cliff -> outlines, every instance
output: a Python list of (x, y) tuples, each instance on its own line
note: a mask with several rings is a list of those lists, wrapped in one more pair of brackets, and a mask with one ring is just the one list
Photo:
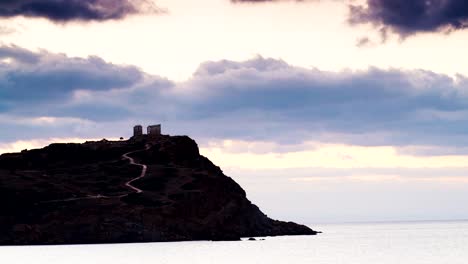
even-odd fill
[(241, 237), (292, 235), (313, 235), (318, 233), (305, 226), (270, 219), (246, 198), (246, 193), (235, 181), (223, 174), (222, 170), (200, 154), (196, 142), (185, 136), (161, 136), (151, 139), (144, 136), (126, 141), (115, 142), (105, 141), (76, 144), (53, 144), (45, 148), (0, 156), (0, 244), (4, 245), (113, 243), (199, 240), (237, 240)]

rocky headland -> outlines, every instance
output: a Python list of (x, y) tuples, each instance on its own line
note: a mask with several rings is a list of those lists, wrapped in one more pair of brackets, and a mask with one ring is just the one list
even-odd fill
[(0, 245), (34, 245), (148, 242), (200, 240), (238, 240), (242, 237), (293, 235), (314, 235), (318, 233), (303, 225), (270, 219), (246, 198), (246, 193), (235, 181), (223, 174), (222, 170), (200, 154), (196, 142), (186, 136), (171, 136), (161, 135), (154, 138), (145, 135), (124, 141), (102, 141), (79, 144), (52, 144), (42, 149), (25, 150), (20, 153), (4, 154), (0, 156)]

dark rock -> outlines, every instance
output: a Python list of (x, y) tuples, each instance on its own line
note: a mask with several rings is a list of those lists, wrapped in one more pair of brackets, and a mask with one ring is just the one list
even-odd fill
[[(115, 243), (199, 240), (238, 240), (242, 237), (290, 235), (314, 235), (318, 233), (305, 226), (270, 219), (246, 198), (246, 193), (235, 181), (224, 175), (221, 169), (200, 154), (196, 142), (185, 136), (161, 136), (152, 139), (140, 137), (125, 141), (109, 141), (87, 142), (83, 144), (53, 144), (45, 148), (0, 156), (0, 245)], [(142, 167), (121, 157), (127, 152), (136, 162), (147, 165), (147, 172), (144, 178), (135, 181), (130, 184), (144, 192), (138, 193), (124, 184), (140, 175)], [(150, 147), (145, 149), (147, 143)]]
[(248, 239), (248, 241), (256, 241), (256, 239), (251, 237), (251, 238)]

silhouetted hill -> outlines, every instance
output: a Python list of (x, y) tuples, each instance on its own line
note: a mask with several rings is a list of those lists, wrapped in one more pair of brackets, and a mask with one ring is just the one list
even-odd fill
[[(114, 142), (109, 141), (89, 142), (82, 144), (52, 144), (45, 148), (0, 156), (0, 244), (7, 245), (145, 242), (195, 240), (236, 240), (241, 237), (291, 235), (313, 235), (317, 233), (305, 226), (289, 222), (283, 222), (270, 219), (246, 198), (246, 193), (235, 181), (223, 174), (222, 170), (200, 154), (196, 142), (185, 136), (161, 136), (150, 139), (143, 136), (126, 141)], [(144, 164), (147, 169), (142, 178), (134, 180), (142, 174)]]

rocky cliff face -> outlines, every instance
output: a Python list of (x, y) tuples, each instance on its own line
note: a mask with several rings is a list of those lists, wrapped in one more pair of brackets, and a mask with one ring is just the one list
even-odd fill
[[(283, 222), (270, 219), (246, 198), (246, 193), (236, 182), (223, 174), (222, 170), (200, 154), (196, 143), (187, 136), (162, 136), (151, 139), (144, 137), (118, 142), (103, 141), (80, 144), (53, 144), (45, 148), (0, 156), (0, 245), (102, 243), (143, 242), (196, 240), (236, 240), (242, 237), (288, 235), (313, 235), (317, 233), (305, 226), (289, 222)], [(143, 172), (143, 167), (147, 167), (143, 177), (136, 179)], [(133, 162), (124, 157), (126, 152)]]

